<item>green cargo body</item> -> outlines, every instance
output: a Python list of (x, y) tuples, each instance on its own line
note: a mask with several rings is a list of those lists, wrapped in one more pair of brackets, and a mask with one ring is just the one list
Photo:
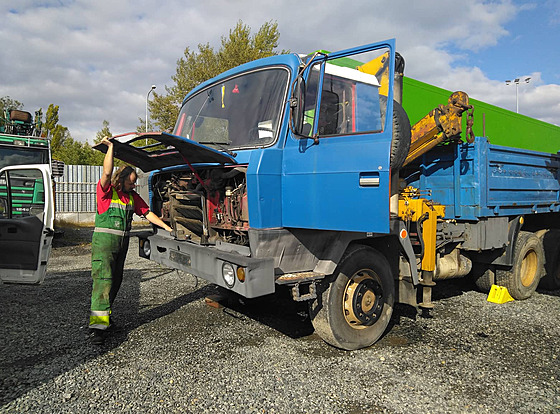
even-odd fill
[[(557, 153), (560, 149), (560, 127), (470, 98), (469, 102), (474, 106), (474, 120), (473, 131), (475, 136), (485, 136), (493, 144), (551, 153)], [(403, 83), (403, 106), (407, 113), (412, 124), (416, 123), (430, 111), (441, 104), (446, 104), (448, 99), (452, 92), (432, 85), (409, 78), (404, 76)], [(462, 138), (464, 139), (465, 121), (463, 118), (463, 129)]]

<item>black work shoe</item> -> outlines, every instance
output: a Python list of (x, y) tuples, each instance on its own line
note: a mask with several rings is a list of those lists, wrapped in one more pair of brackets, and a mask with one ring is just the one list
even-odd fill
[(96, 345), (101, 345), (104, 343), (105, 337), (105, 331), (100, 329), (90, 329), (89, 339), (90, 339), (91, 344)]
[(122, 325), (117, 324), (112, 321), (111, 322), (107, 329), (107, 332), (113, 332), (115, 333), (120, 332), (124, 329), (120, 326)]

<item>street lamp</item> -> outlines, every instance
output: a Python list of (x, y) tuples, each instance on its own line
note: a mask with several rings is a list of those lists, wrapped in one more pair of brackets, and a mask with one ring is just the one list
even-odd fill
[[(519, 113), (518, 102), (518, 87), (521, 79), (517, 78), (512, 81), (511, 80), (507, 80), (505, 81), (506, 85), (515, 84), (516, 86), (516, 113)], [(529, 82), (531, 78), (529, 77), (528, 77), (523, 80), (525, 83), (529, 83)]]
[[(146, 111), (145, 128), (145, 132), (148, 132), (148, 102), (149, 96), (152, 91), (156, 89), (156, 85), (152, 85), (151, 88), (147, 94), (146, 99)], [(146, 146), (147, 144), (147, 137), (146, 139)]]

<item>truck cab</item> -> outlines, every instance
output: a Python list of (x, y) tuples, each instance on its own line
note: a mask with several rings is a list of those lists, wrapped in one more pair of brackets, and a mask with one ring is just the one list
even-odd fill
[[(392, 164), (394, 108), (392, 81), (383, 85), (377, 77), (352, 67), (357, 62), (365, 63), (377, 58), (384, 60), (390, 79), (394, 74), (395, 48), (392, 40), (332, 53), (318, 52), (308, 56), (284, 55), (261, 59), (230, 70), (200, 85), (189, 93), (183, 103), (173, 133), (126, 134), (112, 138), (116, 157), (152, 173), (149, 179), (151, 209), (174, 229), (173, 237), (160, 229), (140, 236), (140, 255), (170, 267), (186, 271), (248, 298), (274, 293), (279, 284), (291, 286), (294, 300), (322, 301), (319, 282), (335, 272), (350, 244), (358, 240), (375, 240), (386, 248), (388, 244), (375, 236), (389, 235), (394, 231), (390, 217), (391, 173), (400, 166)], [(368, 304), (355, 307), (345, 324), (358, 326), (357, 333), (366, 333), (369, 345), (382, 334), (390, 318), (394, 297), (394, 271), (382, 254), (379, 264), (372, 264), (376, 270), (352, 277), (352, 300), (366, 293)], [(366, 246), (349, 255), (354, 257), (377, 257), (374, 248)], [(382, 322), (373, 334), (361, 327), (372, 326), (381, 318)], [(336, 345), (348, 348), (364, 346), (363, 342), (343, 345), (335, 340)], [(140, 147), (149, 138), (154, 144)], [(410, 134), (410, 124), (401, 127)], [(406, 144), (406, 133), (400, 144)]]

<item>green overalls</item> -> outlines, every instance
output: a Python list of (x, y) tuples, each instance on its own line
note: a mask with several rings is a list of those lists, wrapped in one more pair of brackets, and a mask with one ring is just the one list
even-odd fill
[(129, 202), (125, 204), (119, 199), (116, 189), (113, 188), (110, 206), (107, 211), (101, 214), (97, 213), (95, 220), (95, 227), (92, 239), (92, 273), (93, 283), (91, 301), (90, 328), (104, 330), (108, 328), (112, 305), (122, 282), (124, 265), (129, 243), (129, 235), (134, 209), (134, 204), (132, 194), (130, 194)]

